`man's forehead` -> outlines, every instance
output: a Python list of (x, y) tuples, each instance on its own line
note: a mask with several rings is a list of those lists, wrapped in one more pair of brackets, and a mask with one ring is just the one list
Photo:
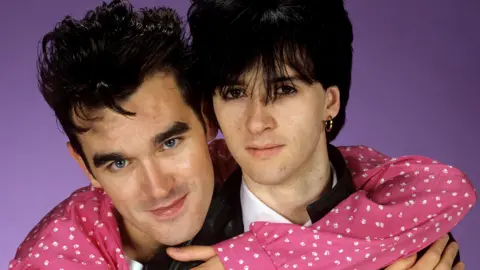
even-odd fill
[(133, 155), (145, 147), (153, 145), (156, 137), (160, 134), (165, 132), (177, 123), (183, 123), (187, 126), (191, 126), (191, 119), (187, 117), (165, 118), (160, 118), (156, 121), (144, 121), (135, 116), (125, 116), (118, 114), (114, 118), (111, 114), (114, 112), (108, 112), (106, 117), (96, 120), (90, 124), (90, 129), (86, 132), (79, 134), (79, 139), (88, 154), (97, 153), (112, 152), (119, 152), (128, 153)]
[(85, 133), (98, 137), (104, 137), (110, 139), (119, 138), (123, 134), (155, 133), (166, 129), (174, 123), (177, 122), (183, 122), (188, 123), (191, 119), (187, 105), (169, 103), (171, 104), (159, 104), (153, 108), (145, 108), (141, 110), (131, 111), (134, 115), (125, 115), (107, 108), (97, 113), (97, 119), (90, 121), (90, 129)]
[(129, 113), (126, 114), (112, 108), (105, 107), (91, 110), (81, 110), (86, 117), (80, 117), (74, 113), (74, 121), (81, 126), (85, 126), (90, 128), (92, 132), (102, 132), (121, 128), (125, 126), (133, 126), (150, 122), (159, 124), (163, 123), (166, 126), (180, 119), (187, 117), (191, 109), (188, 104), (186, 104), (173, 76), (162, 73), (158, 73), (147, 78), (133, 94), (125, 100), (117, 102), (116, 106)]

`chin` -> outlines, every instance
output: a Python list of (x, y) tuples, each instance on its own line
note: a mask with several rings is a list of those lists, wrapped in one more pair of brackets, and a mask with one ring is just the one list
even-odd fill
[[(199, 226), (195, 228), (184, 228), (187, 226), (175, 226), (175, 229), (170, 231), (167, 235), (167, 237), (157, 237), (157, 241), (162, 244), (168, 246), (175, 246), (183, 243), (194, 238), (196, 234), (200, 231), (201, 226)], [(180, 231), (177, 230), (180, 229), (184, 229)], [(183, 224), (187, 224), (189, 223), (185, 223)]]
[(166, 246), (176, 246), (181, 244), (191, 239), (192, 238), (176, 238), (174, 239), (169, 238), (165, 239), (157, 239), (158, 242)]
[(263, 185), (278, 185), (282, 183), (284, 178), (285, 178), (285, 173), (281, 173), (277, 172), (278, 173), (272, 173), (272, 171), (258, 170), (260, 171), (255, 171), (251, 174), (247, 173), (255, 183)]
[(287, 180), (291, 175), (291, 170), (289, 170), (289, 168), (278, 166), (273, 166), (269, 168), (274, 168), (276, 169), (266, 170), (263, 168), (258, 168), (258, 170), (254, 170), (251, 174), (247, 173), (255, 183), (263, 185), (280, 185), (284, 183), (286, 178)]
[(165, 240), (163, 243), (166, 245), (172, 246), (177, 245), (192, 239), (198, 234), (202, 227), (205, 219), (206, 214), (205, 212), (205, 216), (198, 216), (186, 218), (181, 219), (174, 223), (169, 231)]

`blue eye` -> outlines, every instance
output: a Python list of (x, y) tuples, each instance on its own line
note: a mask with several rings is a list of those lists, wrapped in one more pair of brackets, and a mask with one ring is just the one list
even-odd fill
[(117, 168), (122, 168), (126, 166), (127, 162), (126, 160), (118, 160), (113, 163)]
[(176, 147), (178, 144), (179, 138), (172, 138), (174, 139), (170, 139), (164, 142), (163, 145), (164, 150), (170, 149)]
[(128, 165), (128, 161), (124, 159), (118, 159), (113, 162), (108, 166), (110, 170), (116, 171), (124, 168)]

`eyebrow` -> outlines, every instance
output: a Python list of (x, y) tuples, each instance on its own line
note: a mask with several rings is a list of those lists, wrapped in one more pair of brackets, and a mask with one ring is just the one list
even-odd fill
[(170, 126), (167, 130), (156, 135), (153, 139), (153, 143), (156, 145), (161, 144), (169, 138), (183, 134), (189, 131), (190, 130), (190, 126), (186, 123), (182, 122), (175, 122), (174, 124)]
[(120, 153), (116, 152), (111, 152), (113, 153), (95, 153), (93, 159), (93, 163), (96, 168), (98, 168), (110, 162), (117, 160), (122, 160), (126, 158)]
[[(166, 140), (172, 137), (180, 135), (185, 133), (190, 130), (190, 126), (183, 122), (176, 122), (167, 129), (167, 130), (160, 133), (155, 136), (151, 142), (155, 145), (162, 144)], [(95, 153), (93, 157), (93, 163), (96, 168), (102, 167), (104, 165), (112, 161), (126, 159), (125, 155), (121, 153), (117, 152), (113, 152), (109, 153)]]

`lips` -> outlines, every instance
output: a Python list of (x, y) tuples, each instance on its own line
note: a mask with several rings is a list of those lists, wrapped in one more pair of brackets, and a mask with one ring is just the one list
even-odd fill
[(162, 207), (159, 207), (155, 209), (150, 211), (157, 219), (171, 219), (175, 217), (183, 210), (186, 198), (188, 194), (187, 194), (173, 202), (170, 205)]
[(271, 158), (279, 154), (282, 150), (284, 146), (285, 145), (275, 144), (265, 144), (267, 145), (256, 146), (258, 145), (246, 147), (247, 152), (254, 157), (259, 158), (265, 159), (267, 158)]

